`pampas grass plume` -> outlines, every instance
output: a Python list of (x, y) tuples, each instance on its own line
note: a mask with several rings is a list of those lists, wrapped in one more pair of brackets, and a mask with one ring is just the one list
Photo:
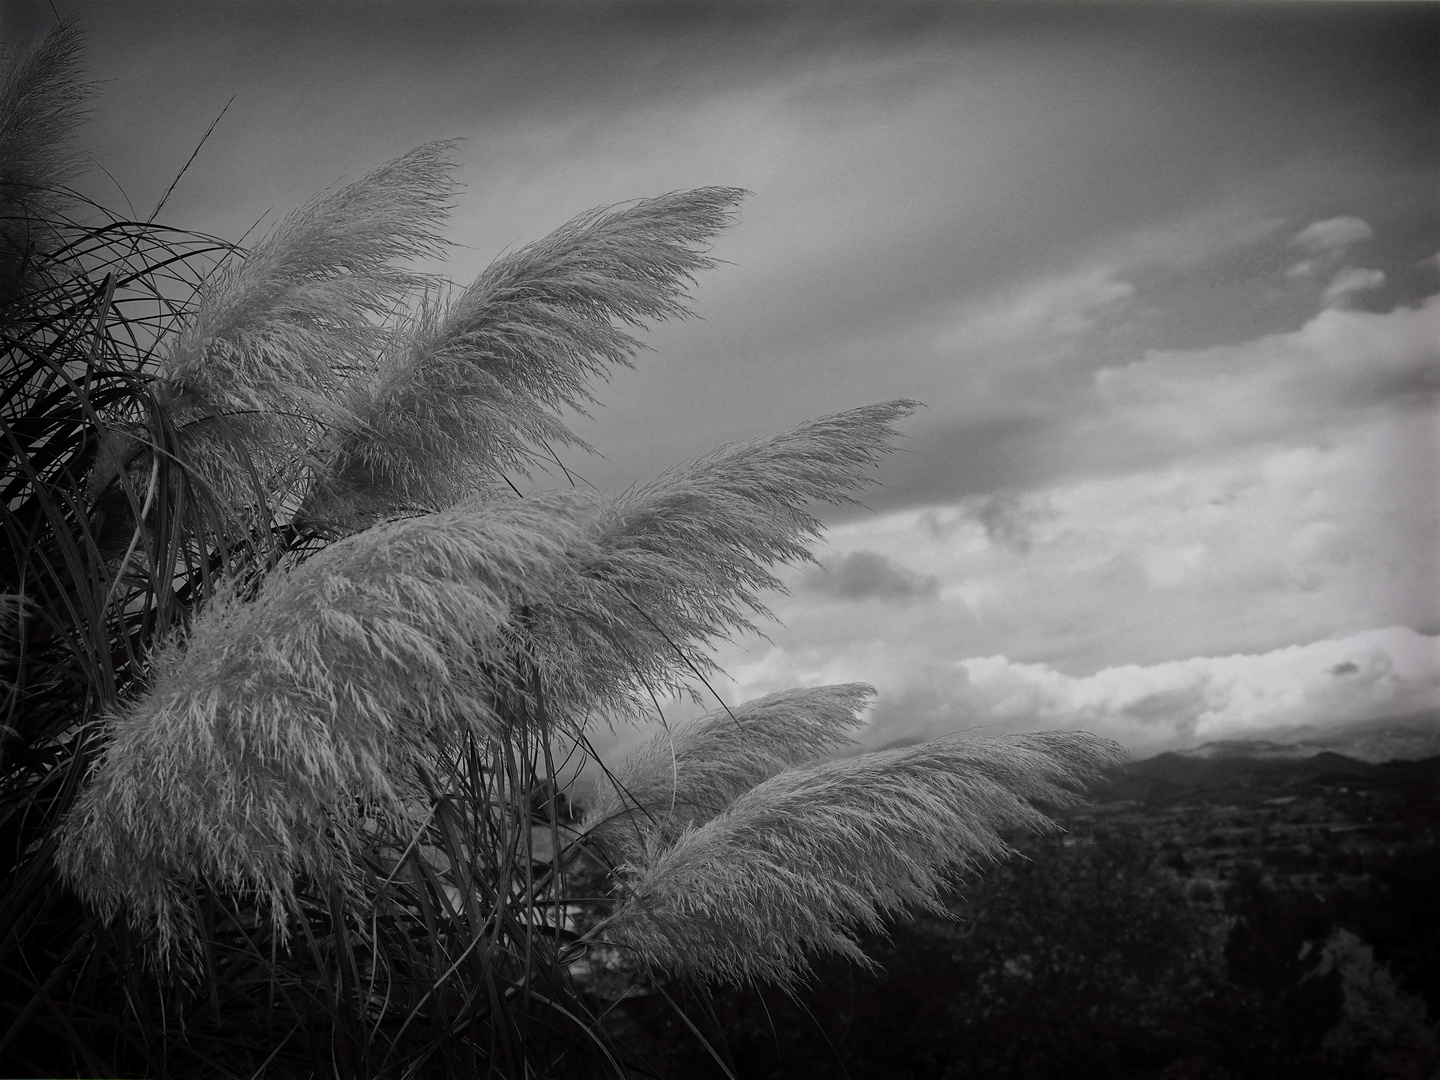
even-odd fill
[(1049, 733), (977, 739), (946, 738), (913, 747), (785, 770), (739, 796), (726, 810), (669, 841), (657, 830), (622, 880), (623, 903), (596, 935), (631, 950), (640, 963), (667, 972), (741, 982), (760, 978), (788, 983), (806, 972), (810, 955), (827, 952), (869, 964), (852, 935), (856, 927), (880, 928), (885, 917), (915, 905), (939, 910), (939, 891), (955, 877), (1011, 852), (1001, 832), (1018, 828), (1040, 831), (1055, 827), (1034, 803), (1073, 804), (1076, 789), (1125, 756), (1119, 745), (1082, 733)]
[(618, 365), (627, 365), (640, 343), (623, 328), (687, 315), (685, 287), (713, 263), (699, 248), (733, 220), (733, 208), (744, 193), (734, 188), (704, 188), (640, 201), (625, 207), (598, 209), (575, 218), (540, 241), (497, 260), (466, 289), (446, 301), (434, 299), (422, 306), (371, 378), (357, 383), (348, 401), (356, 422), (331, 441), (327, 466), (306, 513), (344, 520), (402, 506), (438, 507), (493, 484), (507, 469), (526, 474), (536, 453), (556, 445), (583, 446), (558, 417), (563, 408), (582, 410), (594, 400), (590, 385)]
[(718, 710), (656, 736), (609, 773), (586, 815), (587, 834), (619, 864), (635, 857), (642, 845), (673, 840), (687, 828), (713, 818), (745, 792), (787, 768), (815, 760), (850, 742), (846, 732), (860, 723), (858, 714), (875, 694), (872, 688), (861, 683), (784, 691), (748, 701), (731, 709)]
[(352, 422), (342, 387), (356, 370), (371, 370), (393, 334), (385, 322), (425, 279), (399, 265), (408, 260), (438, 254), (447, 246), (437, 230), (446, 218), (453, 192), (451, 142), (435, 142), (416, 148), (338, 190), (311, 200), (287, 217), (246, 255), (223, 266), (204, 287), (194, 314), (174, 340), (159, 370), (162, 401), (174, 418), (191, 426), (196, 456), (209, 465), (210, 482), (223, 486), (230, 474), (245, 471), (239, 453), (271, 471), (308, 463), (325, 432)]
[(499, 507), (466, 507), (382, 526), (334, 544), (299, 567), (273, 575), (250, 603), (217, 598), (194, 623), (187, 642), (158, 673), (152, 689), (113, 722), (112, 740), (70, 820), (58, 858), (63, 873), (86, 898), (111, 915), (123, 906), (156, 924), (167, 941), (183, 926), (172, 895), (198, 877), (217, 885), (261, 893), (283, 919), (297, 873), (335, 884), (344, 877), (360, 838), (357, 814), (366, 809), (398, 826), (413, 803), (416, 766), (436, 761), (450, 744), (470, 733), (483, 740), (506, 736), (493, 707), (515, 665), (503, 633), (514, 610), (552, 590), (583, 536), (562, 501), (539, 497)]
[(704, 647), (732, 632), (753, 629), (753, 619), (767, 614), (758, 594), (779, 585), (769, 567), (811, 559), (807, 544), (822, 528), (808, 508), (813, 502), (846, 503), (872, 479), (876, 463), (893, 448), (897, 422), (917, 406), (904, 400), (857, 408), (804, 423), (789, 431), (719, 448), (609, 499), (596, 498), (592, 531), (595, 555), (575, 564), (561, 605), (539, 607), (533, 614), (533, 645), (556, 678), (552, 691), (562, 700), (627, 710), (656, 694), (689, 693), (696, 675), (714, 670)]
[(82, 41), (74, 23), (60, 23), (28, 52), (7, 55), (0, 77), (0, 300), (5, 302), (46, 283), (46, 273), (57, 269), (46, 258), (59, 239), (57, 219), (74, 199), (64, 186), (84, 169), (84, 157), (72, 147), (71, 139), (84, 118), (83, 108), (91, 91), (78, 75)]

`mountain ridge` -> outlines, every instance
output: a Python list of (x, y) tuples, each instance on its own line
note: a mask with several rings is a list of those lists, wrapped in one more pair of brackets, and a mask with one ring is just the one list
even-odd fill
[(1171, 752), (1198, 758), (1278, 757), (1303, 758), (1328, 751), (1353, 759), (1377, 764), (1395, 760), (1419, 760), (1440, 754), (1440, 712), (1428, 712), (1376, 721), (1358, 721), (1330, 726), (1307, 725), (1282, 731), (1270, 730), (1257, 731), (1248, 738), (1210, 741), (1195, 747)]
[[(1440, 710), (1398, 717), (1325, 725), (1310, 724), (1284, 729), (1258, 729), (1248, 737), (1208, 741), (1195, 746), (1169, 750), (1134, 761), (1138, 764), (1169, 755), (1197, 761), (1277, 760), (1301, 761), (1328, 753), (1361, 763), (1380, 764), (1395, 761), (1419, 761), (1440, 756)], [(849, 756), (882, 750), (897, 749), (921, 743), (936, 735), (917, 735), (896, 739), (877, 747), (858, 746), (838, 756)]]
[(1247, 804), (1307, 797), (1333, 798), (1339, 796), (1367, 797), (1384, 793), (1431, 805), (1440, 786), (1440, 756), (1371, 763), (1326, 750), (1307, 756), (1195, 756), (1171, 751), (1112, 769), (1107, 783), (1091, 789), (1090, 796), (1096, 804), (1139, 803), (1150, 805), (1201, 800), (1209, 802)]

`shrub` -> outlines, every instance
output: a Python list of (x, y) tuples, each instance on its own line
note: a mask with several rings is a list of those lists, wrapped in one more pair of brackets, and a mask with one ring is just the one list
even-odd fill
[(106, 213), (64, 187), (78, 160), (68, 148), (84, 99), (76, 29), (65, 25), (7, 68), (0, 107), (4, 526), (13, 556), (0, 570), (6, 675), (0, 789), (5, 1063), (32, 1073), (528, 1075), (622, 1069), (575, 964), (593, 944), (618, 948), (635, 975), (794, 979), (818, 952), (858, 957), (855, 931), (907, 906), (934, 904), (946, 877), (1007, 853), (998, 829), (1048, 826), (1035, 802), (1063, 802), (1119, 750), (1081, 733), (937, 743), (831, 763), (822, 760), (858, 721), (870, 691), (858, 685), (801, 690), (724, 710), (671, 733), (612, 771), (587, 816), (573, 815), (569, 787), (594, 725), (646, 716), (657, 698), (704, 684), (712, 641), (753, 626), (775, 565), (805, 559), (820, 526), (809, 507), (854, 499), (912, 405), (904, 400), (855, 409), (709, 454), (615, 495), (572, 488), (521, 496), (514, 483), (581, 444), (560, 417), (592, 403), (592, 384), (631, 358), (645, 323), (686, 315), (686, 293), (744, 193), (710, 187), (587, 212), (457, 289), (405, 269), (415, 257), (441, 253), (453, 144), (430, 143), (302, 206), (250, 248)]

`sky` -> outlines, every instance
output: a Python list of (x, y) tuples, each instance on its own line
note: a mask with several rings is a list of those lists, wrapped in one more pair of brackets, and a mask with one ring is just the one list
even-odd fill
[(148, 214), (222, 110), (226, 111), (167, 201), (164, 221), (236, 239), (308, 198), (432, 138), (463, 138), (448, 276), (465, 284), (491, 260), (594, 206), (709, 184), (751, 191), (694, 294), (695, 320), (654, 327), (635, 366), (598, 390), (603, 407), (575, 428), (605, 456), (566, 462), (596, 486), (616, 489), (710, 448), (851, 406), (902, 397), (925, 403), (859, 508), (826, 509), (817, 565), (784, 572), (788, 593), (766, 597), (778, 621), (721, 649), (717, 693), (730, 704), (791, 686), (865, 680), (880, 692), (860, 741), (869, 747), (942, 734), (1080, 727), (1120, 739), (1138, 755), (1241, 737), (1295, 738), (1336, 725), (1440, 712), (1440, 7), (1418, 3), (1005, 3), (537, 4), (7, 2), (0, 9), (6, 41), (33, 40), (60, 14), (85, 27), (89, 76), (101, 83), (84, 141), (99, 166), (86, 185), (100, 201)]

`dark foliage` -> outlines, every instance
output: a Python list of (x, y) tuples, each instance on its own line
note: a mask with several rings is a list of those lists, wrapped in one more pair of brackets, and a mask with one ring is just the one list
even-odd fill
[(1337, 904), (1337, 920), (1374, 946), (1376, 956), (1387, 964), (1404, 990), (1424, 998), (1432, 1017), (1440, 1017), (1440, 857), (1431, 849), (1403, 853), (1375, 868), (1369, 888), (1345, 894)]
[[(1381, 768), (1348, 761), (1338, 775), (1323, 762), (1267, 767), (1264, 781), (1241, 778), (1250, 802), (1234, 805), (1236, 774), (1213, 769), (1224, 795), (1211, 809), (1174, 802), (1170, 788), (1154, 806), (1122, 811), (1123, 823), (1074, 819), (1071, 836), (1021, 845), (1028, 858), (998, 868), (954, 897), (954, 921), (923, 916), (866, 945), (882, 968), (872, 972), (832, 963), (793, 998), (773, 987), (750, 991), (666, 987), (668, 995), (711, 1008), (710, 1041), (728, 1050), (738, 1076), (930, 1080), (1002, 1077), (1048, 1080), (1099, 1077), (1177, 1080), (1280, 1080), (1288, 1077), (1429, 1079), (1440, 1061), (1435, 988), (1440, 845), (1415, 823), (1417, 808), (1434, 804), (1434, 768), (1405, 762)], [(692, 1078), (719, 1075), (668, 1011), (662, 995), (624, 1001), (612, 1026), (659, 1077)], [(1371, 796), (1394, 796), (1381, 810), (1375, 798), (1330, 802), (1330, 817), (1280, 796), (1292, 822), (1318, 812), (1309, 844), (1298, 839), (1264, 800), (1320, 777), (1343, 780), (1342, 797), (1359, 776), (1371, 778)], [(1218, 840), (1210, 845), (1171, 831), (1178, 820)], [(1214, 829), (1215, 820), (1247, 823), (1224, 837)], [(1222, 877), (1222, 889), (1194, 878), (1201, 871)], [(1216, 868), (1216, 855), (1233, 857), (1233, 869)], [(1358, 812), (1368, 833), (1346, 824)]]
[[(1051, 839), (1026, 846), (1028, 859), (997, 868), (954, 902), (961, 915), (952, 921), (925, 917), (895, 927), (889, 939), (866, 942), (881, 969), (872, 973), (832, 964), (793, 999), (773, 988), (717, 994), (716, 1012), (724, 1018), (724, 1035), (742, 1076), (813, 1077), (837, 1075), (841, 1065), (852, 1078), (1077, 1077), (1150, 1074), (1176, 1053), (1176, 1006), (1197, 991), (1202, 977), (1203, 942), (1185, 912), (1183, 893), (1151, 868), (1151, 857), (1135, 842), (1121, 838), (1082, 848)], [(646, 1033), (646, 1024), (661, 1021), (651, 998), (627, 1004), (632, 1037), (657, 1059), (662, 1075), (705, 1074), (705, 1062), (693, 1051)]]

